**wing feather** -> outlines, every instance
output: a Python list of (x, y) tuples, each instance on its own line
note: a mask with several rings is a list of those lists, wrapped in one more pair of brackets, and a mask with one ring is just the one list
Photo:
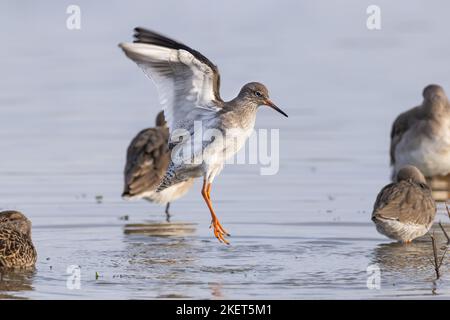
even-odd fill
[(153, 80), (158, 90), (160, 102), (163, 107), (165, 117), (171, 132), (179, 128), (190, 128), (200, 109), (206, 113), (219, 111), (222, 100), (219, 95), (220, 77), (217, 67), (208, 60), (205, 56), (185, 45), (149, 30), (141, 28), (135, 28), (135, 35), (136, 39), (134, 43), (123, 43), (119, 45), (128, 57), (140, 66), (145, 74)]
[(169, 134), (167, 128), (159, 127), (157, 128), (151, 128), (143, 130), (133, 139), (128, 148), (127, 153), (127, 160), (125, 168), (125, 184), (123, 196), (132, 197), (138, 197), (142, 195), (156, 190), (168, 167), (170, 156), (167, 143)]
[(387, 219), (397, 220), (401, 222), (415, 224), (428, 224), (433, 221), (436, 211), (436, 206), (431, 194), (430, 188), (425, 184), (419, 184), (407, 181), (402, 181), (398, 183), (392, 183), (384, 187), (377, 196), (372, 217), (379, 217)]
[(402, 140), (403, 136), (410, 128), (414, 124), (421, 107), (418, 106), (400, 114), (395, 120), (392, 126), (391, 133), (390, 155), (391, 165), (394, 165), (396, 160), (395, 155), (396, 148), (399, 142)]

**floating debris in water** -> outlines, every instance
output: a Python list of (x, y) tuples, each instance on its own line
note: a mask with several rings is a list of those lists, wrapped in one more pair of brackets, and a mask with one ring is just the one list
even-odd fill
[(119, 220), (128, 221), (129, 219), (129, 215), (123, 215), (125, 216), (121, 216), (120, 215)]

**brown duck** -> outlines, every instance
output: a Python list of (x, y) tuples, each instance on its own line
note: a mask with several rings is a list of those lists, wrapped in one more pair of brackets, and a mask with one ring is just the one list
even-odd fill
[(31, 222), (22, 213), (15, 211), (4, 211), (0, 213), (0, 269), (7, 268), (28, 268), (34, 266), (37, 258), (37, 254), (31, 239)]

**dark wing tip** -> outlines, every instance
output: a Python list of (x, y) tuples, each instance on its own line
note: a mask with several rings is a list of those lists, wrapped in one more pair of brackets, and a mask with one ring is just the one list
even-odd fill
[(165, 47), (172, 49), (183, 49), (191, 52), (193, 50), (187, 46), (181, 43), (161, 34), (151, 30), (140, 27), (136, 27), (134, 30), (134, 43), (145, 43)]
[(219, 71), (216, 65), (212, 63), (209, 59), (199, 52), (184, 44), (180, 42), (174, 40), (161, 34), (151, 30), (141, 27), (135, 27), (134, 30), (134, 42), (154, 45), (178, 50), (181, 49), (189, 52), (197, 59), (203, 63), (209, 66), (214, 73), (215, 77), (214, 94), (217, 100), (221, 100), (219, 92), (220, 82), (220, 76)]
[(199, 52), (186, 45), (182, 43), (172, 39), (160, 33), (141, 27), (134, 28), (134, 37), (135, 38), (134, 42), (151, 44), (165, 47), (173, 49), (182, 49), (188, 51), (198, 59), (213, 69), (213, 71), (218, 73), (217, 67), (212, 62)]

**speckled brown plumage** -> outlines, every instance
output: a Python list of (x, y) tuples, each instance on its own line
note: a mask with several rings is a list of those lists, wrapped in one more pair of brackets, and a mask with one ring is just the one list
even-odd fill
[(35, 265), (37, 254), (31, 239), (31, 223), (22, 213), (15, 211), (5, 211), (0, 213), (0, 268), (27, 268), (32, 267)]

